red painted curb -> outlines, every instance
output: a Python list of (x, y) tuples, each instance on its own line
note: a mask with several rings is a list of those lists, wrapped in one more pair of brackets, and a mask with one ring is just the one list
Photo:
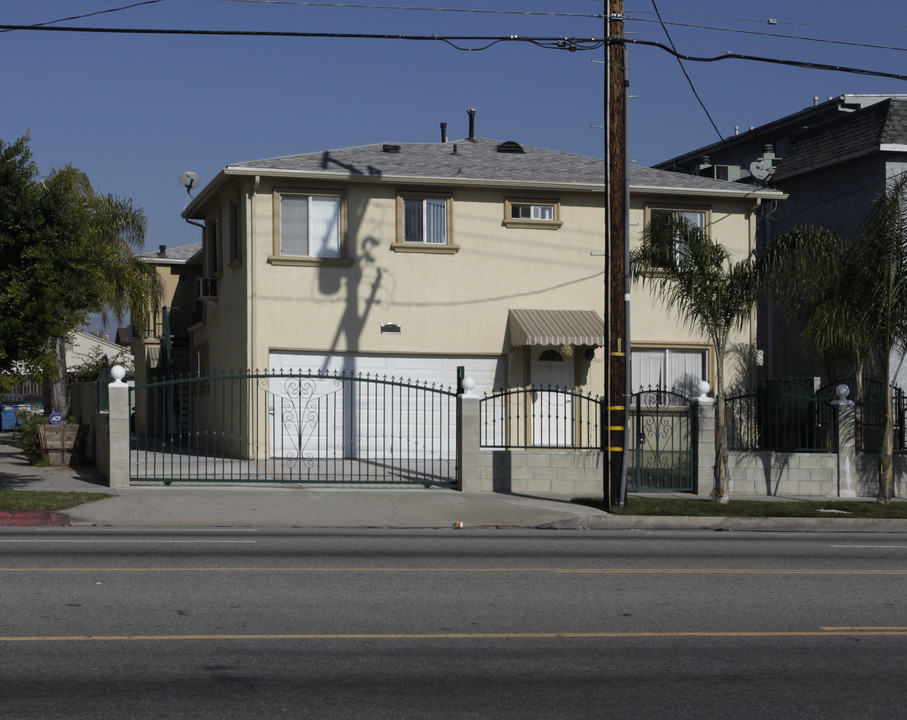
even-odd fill
[(69, 517), (60, 513), (49, 511), (0, 511), (0, 526), (67, 526), (70, 524)]

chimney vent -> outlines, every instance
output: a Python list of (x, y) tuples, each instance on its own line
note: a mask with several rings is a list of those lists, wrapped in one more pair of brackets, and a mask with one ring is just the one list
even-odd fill
[(159, 245), (159, 257), (166, 257), (166, 247), (168, 246), (161, 244), (163, 245)]
[(382, 151), (388, 153), (399, 153), (402, 147), (398, 144), (384, 144), (382, 147)]
[(476, 108), (468, 108), (469, 122), (469, 131), (468, 138), (471, 142), (475, 140), (475, 122)]
[(447, 123), (445, 122), (440, 123), (441, 135), (441, 142), (446, 144), (447, 140)]

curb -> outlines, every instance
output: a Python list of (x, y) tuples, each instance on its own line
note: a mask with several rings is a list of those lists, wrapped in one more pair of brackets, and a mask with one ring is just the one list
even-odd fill
[[(907, 533), (907, 519), (843, 518), (780, 518), (776, 517), (756, 518), (692, 516), (622, 516), (610, 515), (606, 518), (590, 518), (589, 529), (608, 530), (684, 530), (786, 532), (846, 532)], [(570, 529), (567, 525), (562, 529)]]
[(61, 513), (49, 511), (0, 511), (0, 526), (70, 526), (70, 520), (68, 516)]

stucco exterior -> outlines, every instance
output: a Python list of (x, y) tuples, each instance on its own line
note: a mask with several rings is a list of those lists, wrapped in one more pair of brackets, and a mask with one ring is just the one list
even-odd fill
[[(202, 274), (217, 279), (217, 299), (205, 300), (203, 320), (192, 331), (192, 350), (202, 372), (214, 374), (234, 368), (266, 368), (275, 353), (427, 355), (504, 358), (508, 386), (523, 386), (533, 382), (529, 348), (511, 346), (508, 322), (511, 310), (523, 309), (604, 312), (604, 190), (602, 161), (528, 147), (522, 155), (501, 155), (497, 142), (480, 138), (453, 143), (371, 146), (230, 165), (201, 191), (184, 215), (205, 225)], [(630, 168), (629, 242), (638, 243), (651, 208), (696, 208), (707, 212), (709, 234), (738, 256), (752, 251), (755, 229), (752, 212), (764, 198), (778, 199), (781, 193), (641, 168)], [(341, 198), (339, 259), (280, 257), (279, 222), (281, 194), (327, 193)], [(691, 333), (676, 315), (665, 310), (644, 287), (632, 287), (630, 324), (633, 345), (707, 347), (706, 339)], [(448, 242), (439, 246), (401, 242), (401, 196), (435, 195), (447, 201)], [(602, 347), (583, 345), (564, 350), (565, 359), (573, 365), (574, 387), (598, 395), (604, 381)], [(513, 202), (554, 207), (554, 222), (512, 222), (507, 210)], [(754, 329), (746, 328), (734, 342), (751, 345)], [(382, 332), (382, 327), (399, 328), (399, 332)]]

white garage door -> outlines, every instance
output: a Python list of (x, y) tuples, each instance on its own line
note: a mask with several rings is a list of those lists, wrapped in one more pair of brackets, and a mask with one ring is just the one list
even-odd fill
[(340, 382), (329, 377), (296, 381), (281, 376), (270, 379), (271, 413), (274, 420), (272, 436), (272, 457), (367, 458), (394, 457), (406, 459), (425, 452), (438, 458), (449, 458), (455, 449), (455, 405), (431, 394), (408, 390), (397, 384), (415, 384), (453, 391), (456, 387), (457, 367), (464, 366), (466, 376), (476, 380), (475, 393), (491, 392), (504, 384), (504, 358), (417, 356), (336, 355), (273, 352), (270, 356), (271, 372), (325, 373), (379, 379), (380, 383)]

